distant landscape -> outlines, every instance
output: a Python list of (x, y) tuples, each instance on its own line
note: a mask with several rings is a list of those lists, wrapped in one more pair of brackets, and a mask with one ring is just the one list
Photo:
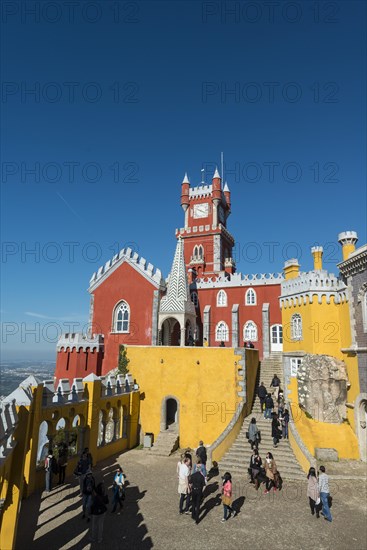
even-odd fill
[(33, 361), (4, 361), (0, 362), (0, 396), (7, 396), (19, 386), (19, 384), (31, 374), (33, 375), (41, 381), (53, 378), (55, 369), (55, 361)]

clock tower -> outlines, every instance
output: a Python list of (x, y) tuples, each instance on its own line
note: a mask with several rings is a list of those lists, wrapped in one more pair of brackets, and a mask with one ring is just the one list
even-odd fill
[(184, 227), (176, 231), (176, 235), (181, 237), (184, 241), (185, 264), (189, 277), (189, 282), (204, 276), (210, 276), (221, 273), (235, 273), (235, 263), (232, 257), (232, 249), (234, 245), (234, 239), (227, 229), (227, 219), (231, 211), (230, 191), (226, 183), (223, 189), (221, 179), (217, 168), (210, 184), (203, 183), (196, 187), (190, 187), (190, 183), (186, 173), (181, 188), (181, 205), (184, 211), (185, 219)]

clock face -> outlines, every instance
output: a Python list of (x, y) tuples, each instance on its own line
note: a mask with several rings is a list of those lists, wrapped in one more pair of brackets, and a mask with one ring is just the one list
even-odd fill
[(208, 203), (204, 203), (202, 204), (198, 204), (194, 205), (193, 217), (196, 218), (206, 218), (208, 215), (209, 211), (209, 207)]

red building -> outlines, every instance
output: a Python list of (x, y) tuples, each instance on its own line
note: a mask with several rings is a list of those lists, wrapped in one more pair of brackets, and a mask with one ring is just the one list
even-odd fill
[(177, 246), (170, 275), (167, 282), (163, 279), (161, 271), (129, 249), (124, 249), (93, 274), (90, 283), (90, 335), (62, 335), (58, 343), (56, 378), (82, 376), (91, 373), (104, 374), (117, 367), (119, 345), (203, 345), (204, 339), (212, 346), (224, 345), (234, 347), (242, 346), (245, 341), (251, 341), (260, 352), (261, 357), (282, 349), (281, 314), (278, 301), (282, 274), (243, 275), (237, 272), (232, 253), (235, 242), (227, 227), (227, 221), (231, 211), (231, 194), (226, 183), (223, 189), (220, 175), (216, 169), (212, 183), (191, 187), (186, 174), (181, 187), (181, 204), (184, 211), (184, 227), (176, 231)]

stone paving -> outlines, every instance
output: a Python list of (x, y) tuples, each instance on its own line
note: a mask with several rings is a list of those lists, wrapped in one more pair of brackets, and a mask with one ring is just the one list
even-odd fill
[(363, 550), (367, 548), (366, 480), (333, 480), (331, 484), (333, 522), (329, 523), (322, 518), (317, 519), (310, 514), (306, 492), (306, 482), (286, 482), (281, 492), (264, 495), (262, 490), (257, 493), (247, 480), (234, 479), (234, 496), (239, 515), (221, 524), (222, 512), (218, 488), (220, 477), (213, 478), (207, 488), (199, 525), (195, 525), (190, 516), (178, 514), (178, 500), (176, 470), (178, 457), (160, 458), (152, 456), (148, 450), (135, 449), (120, 456), (100, 463), (95, 470), (96, 480), (104, 479), (106, 487), (111, 487), (116, 463), (121, 463), (129, 483), (126, 490), (125, 510), (117, 514), (106, 513), (103, 544), (89, 543), (88, 524), (81, 517), (81, 503), (77, 481), (71, 478), (65, 486), (54, 489), (52, 493), (35, 494), (23, 502), (19, 522), (17, 550), (75, 550), (103, 548), (107, 550), (147, 550), (153, 548), (160, 550), (171, 550), (187, 548), (191, 550), (236, 549), (250, 548), (254, 549), (331, 550)]

